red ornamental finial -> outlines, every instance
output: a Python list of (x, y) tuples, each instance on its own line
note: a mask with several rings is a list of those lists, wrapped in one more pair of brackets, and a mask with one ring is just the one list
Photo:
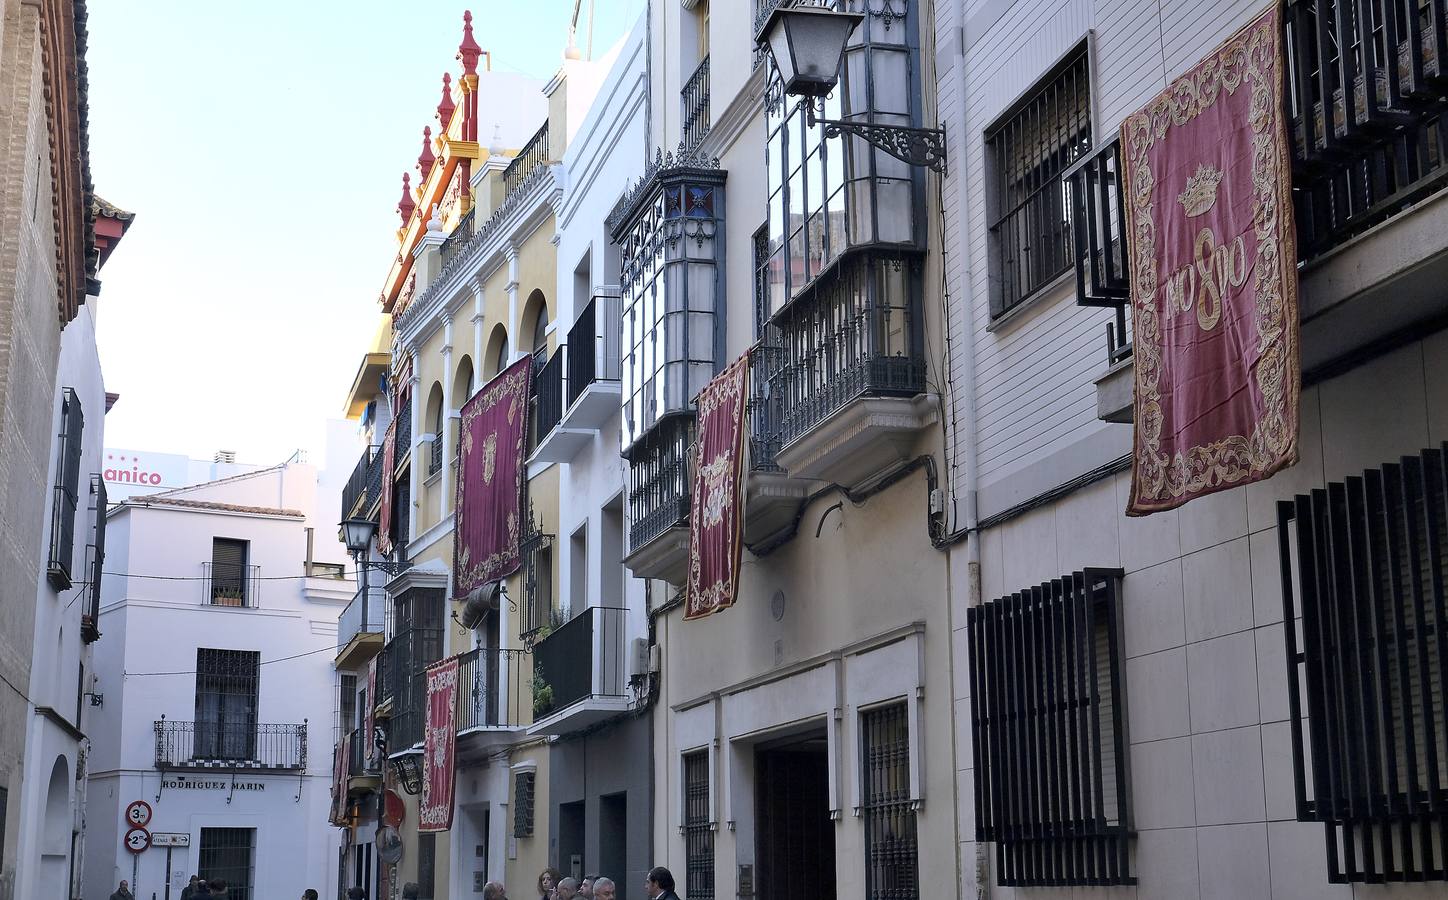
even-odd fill
[(429, 176), (436, 158), (431, 146), (431, 128), (425, 125), (423, 133), (422, 149), (417, 161), (418, 170), (421, 174), (420, 182), (425, 182)]
[(402, 178), (402, 195), (397, 207), (403, 227), (407, 225), (411, 219), (416, 207), (410, 187), (410, 175), (404, 172)]
[(474, 38), (472, 26), (472, 16), (470, 11), (465, 11), (463, 37), (459, 47), (457, 59), (463, 63), (464, 74), (476, 75), (477, 71), (476, 66), (483, 50)]
[(442, 133), (446, 133), (456, 106), (451, 96), (451, 75), (445, 72), (442, 77), (442, 89), (441, 98), (436, 111)]

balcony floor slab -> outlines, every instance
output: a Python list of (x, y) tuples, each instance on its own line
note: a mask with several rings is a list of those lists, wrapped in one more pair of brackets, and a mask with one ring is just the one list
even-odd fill
[(530, 465), (537, 463), (568, 463), (580, 452), (592, 443), (595, 431), (568, 427), (561, 423), (549, 432), (539, 443), (529, 461)]
[(529, 736), (549, 735), (556, 736), (578, 731), (628, 711), (630, 707), (629, 697), (590, 697), (579, 700), (538, 720), (526, 730)]
[(596, 381), (589, 384), (563, 415), (561, 426), (566, 428), (598, 430), (608, 423), (611, 418), (619, 413), (621, 406), (621, 390), (619, 381)]
[(636, 577), (661, 579), (677, 585), (683, 584), (687, 571), (690, 535), (687, 524), (679, 524), (669, 528), (624, 558), (624, 564)]
[(912, 398), (862, 397), (850, 402), (783, 447), (777, 455), (777, 462), (794, 478), (820, 480), (860, 489), (876, 482), (909, 460), (918, 432), (936, 422), (938, 415), (938, 400), (934, 395), (920, 394)]

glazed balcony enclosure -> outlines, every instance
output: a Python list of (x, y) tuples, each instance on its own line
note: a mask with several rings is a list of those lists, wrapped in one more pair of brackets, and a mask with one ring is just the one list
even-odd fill
[[(1290, 130), (1300, 280), (1301, 362), (1305, 384), (1334, 366), (1395, 342), (1448, 312), (1448, 192), (1448, 121), (1444, 117), (1448, 87), (1448, 32), (1442, 3), (1397, 2), (1361, 5), (1340, 0), (1290, 1), (1283, 5), (1287, 79), (1285, 119)], [(1106, 325), (1107, 372), (1097, 380), (1098, 417), (1124, 423), (1132, 420), (1132, 361), (1129, 271), (1119, 141), (1113, 140), (1084, 153), (1064, 175), (1079, 305), (1111, 307), (1114, 317)]]
[(624, 654), (628, 609), (593, 606), (585, 609), (566, 622), (542, 636), (534, 646), (533, 723), (528, 729), (529, 734), (559, 735), (580, 730), (629, 709), (628, 671)]
[(339, 669), (353, 669), (366, 664), (382, 649), (384, 640), (384, 622), (387, 597), (385, 590), (380, 586), (370, 586), (365, 589), (360, 588), (338, 618), (337, 653), (334, 664)]

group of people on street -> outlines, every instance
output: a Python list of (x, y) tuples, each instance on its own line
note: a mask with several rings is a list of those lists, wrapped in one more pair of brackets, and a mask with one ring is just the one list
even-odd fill
[[(557, 869), (549, 868), (539, 874), (536, 885), (538, 900), (618, 900), (617, 887), (613, 879), (597, 874), (584, 876), (581, 880), (563, 876)], [(675, 880), (668, 868), (656, 867), (648, 872), (644, 885), (644, 892), (648, 900), (681, 900), (676, 891)], [(508, 900), (505, 887), (501, 882), (489, 881), (483, 887), (483, 900)], [(403, 900), (415, 900), (418, 896), (417, 884), (409, 883), (402, 888)], [(202, 893), (183, 895), (183, 900), (209, 900), (213, 897), (225, 897), (223, 884), (222, 893), (209, 895)], [(348, 900), (367, 900), (365, 891), (357, 886), (347, 891)], [(317, 893), (309, 888), (302, 896), (302, 900), (317, 900)], [(128, 894), (124, 897), (113, 896), (110, 900), (133, 900)]]
[[(223, 879), (204, 880), (198, 875), (192, 875), (187, 886), (181, 889), (180, 900), (225, 900), (228, 895), (228, 885)], [(122, 878), (116, 891), (111, 894), (109, 900), (135, 900), (128, 881)], [(303, 900), (317, 900), (317, 893), (310, 889), (303, 895)]]

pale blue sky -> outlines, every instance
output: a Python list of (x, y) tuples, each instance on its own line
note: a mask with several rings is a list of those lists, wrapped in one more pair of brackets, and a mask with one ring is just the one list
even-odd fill
[[(573, 0), (418, 2), (305, 0), (222, 3), (211, 0), (91, 0), (89, 5), (90, 149), (95, 188), (106, 199), (138, 215), (134, 225), (101, 274), (100, 347), (107, 389), (122, 395), (106, 422), (106, 445), (209, 457), (218, 449), (236, 450), (241, 462), (276, 463), (301, 446), (318, 451), (323, 420), (340, 416), (344, 397), (376, 321), (376, 298), (393, 254), (401, 172), (413, 170), (423, 126), (433, 124), (442, 71), (454, 73), (464, 8), (473, 9), (476, 40), (493, 54), (493, 67), (548, 79), (560, 64)], [(594, 57), (601, 57), (643, 10), (643, 0), (597, 0)]]

